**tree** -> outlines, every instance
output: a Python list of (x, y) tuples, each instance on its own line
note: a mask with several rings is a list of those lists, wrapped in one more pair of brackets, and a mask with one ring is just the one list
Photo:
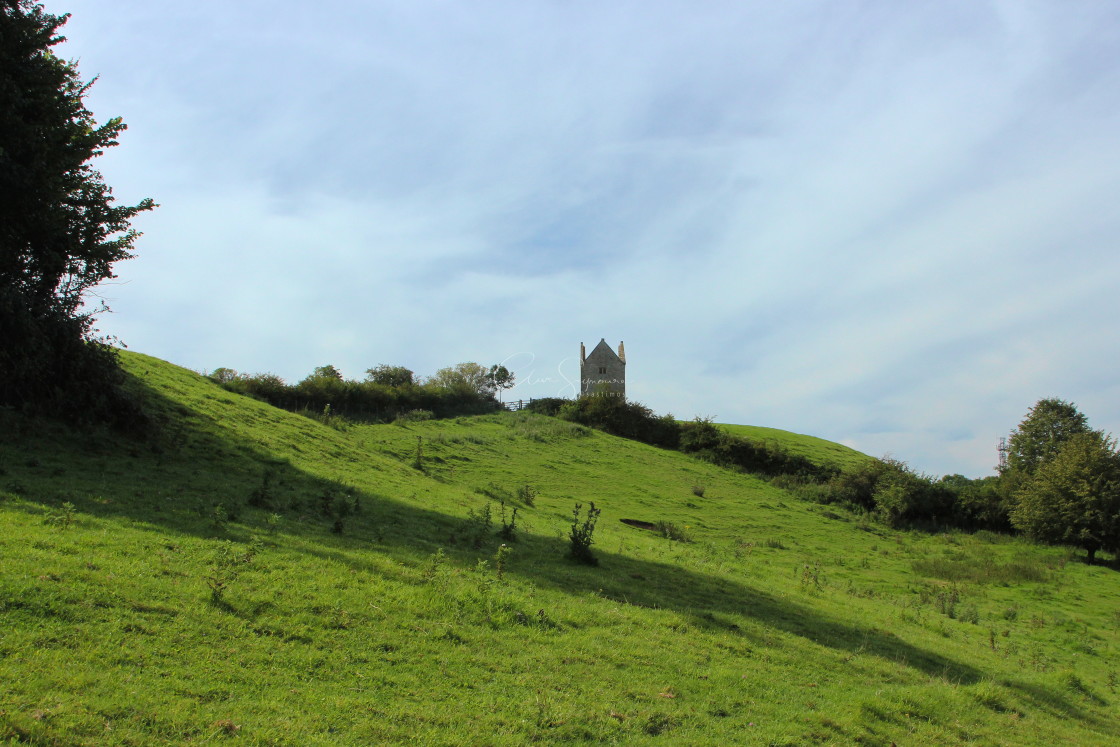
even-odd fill
[(489, 370), (475, 362), (467, 362), (440, 369), (426, 383), (436, 387), (466, 394), (472, 394), (482, 396), (490, 396), (493, 392), (488, 375)]
[(334, 366), (329, 364), (322, 366), (316, 367), (311, 375), (306, 379), (327, 379), (335, 381), (344, 381), (343, 374)]
[(499, 393), (505, 390), (512, 388), (515, 384), (515, 377), (504, 365), (492, 365), (487, 373), (487, 381), (490, 391)]
[(75, 63), (56, 58), (51, 49), (66, 39), (57, 33), (70, 16), (51, 15), (29, 0), (0, 0), (0, 405), (15, 405), (72, 416), (119, 415), (121, 375), (114, 352), (92, 329), (94, 314), (106, 310), (103, 304), (92, 311), (86, 306), (91, 289), (114, 276), (113, 263), (129, 258), (139, 233), (129, 227), (132, 217), (156, 206), (150, 198), (132, 206), (115, 205), (112, 191), (89, 162), (114, 145), (125, 126), (119, 117), (98, 125), (82, 101), (94, 82), (82, 83)]
[(226, 367), (219, 367), (209, 374), (209, 378), (220, 384), (228, 384), (237, 380), (242, 377), (236, 370)]
[(411, 385), (415, 383), (414, 372), (405, 367), (382, 364), (367, 370), (367, 381), (385, 386), (396, 387)]
[(1016, 430), (1012, 432), (1008, 445), (1008, 462), (1007, 471), (1025, 477), (1034, 474), (1038, 468), (1053, 458), (1067, 441), (1075, 435), (1089, 432), (1086, 416), (1080, 412), (1074, 404), (1058, 399), (1041, 399), (1033, 406)]
[(1018, 501), (1011, 515), (1012, 523), (1034, 539), (1048, 542), (1073, 544), (1086, 549), (1091, 564), (1099, 548), (1115, 552), (1120, 548), (1120, 456), (1117, 452), (1115, 440), (1098, 431), (1074, 434), (1067, 439), (1054, 456), (1043, 464), (1018, 493)]

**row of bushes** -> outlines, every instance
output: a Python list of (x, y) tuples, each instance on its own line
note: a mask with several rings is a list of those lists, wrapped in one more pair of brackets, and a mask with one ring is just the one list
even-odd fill
[(492, 393), (463, 386), (451, 386), (437, 382), (415, 383), (411, 381), (395, 384), (371, 380), (360, 381), (343, 379), (333, 367), (325, 366), (296, 384), (288, 384), (276, 374), (240, 374), (229, 369), (218, 369), (209, 377), (228, 390), (256, 398), (290, 411), (333, 415), (366, 422), (389, 422), (415, 411), (423, 411), (441, 418), (492, 412), (500, 407)]
[(803, 457), (792, 454), (776, 445), (754, 441), (731, 434), (718, 428), (709, 421), (700, 419), (682, 424), (671, 415), (658, 416), (644, 405), (619, 398), (594, 396), (585, 396), (574, 400), (552, 398), (532, 401), (528, 408), (542, 414), (553, 415), (616, 435), (660, 447), (685, 452), (719, 465), (767, 475), (793, 475), (814, 480), (826, 480), (839, 473), (836, 469), (814, 463)]
[(971, 480), (960, 475), (953, 475), (937, 478), (916, 472), (903, 462), (889, 458), (869, 460), (857, 467), (845, 469), (826, 480), (778, 479), (775, 483), (803, 498), (824, 504), (837, 504), (853, 510), (869, 513), (892, 527), (915, 526), (936, 527), (948, 525), (974, 530), (984, 529), (1005, 532), (1011, 530), (1008, 505), (998, 477)]

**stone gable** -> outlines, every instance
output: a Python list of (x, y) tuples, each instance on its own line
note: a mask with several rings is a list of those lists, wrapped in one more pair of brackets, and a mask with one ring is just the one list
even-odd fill
[(588, 355), (584, 346), (581, 342), (581, 395), (600, 395), (625, 398), (625, 369), (626, 365), (624, 345), (621, 341), (617, 353), (607, 344), (604, 337)]

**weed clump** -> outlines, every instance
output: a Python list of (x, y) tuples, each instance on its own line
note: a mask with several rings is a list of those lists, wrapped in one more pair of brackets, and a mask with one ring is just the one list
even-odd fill
[(588, 565), (596, 566), (600, 563), (591, 551), (595, 526), (602, 509), (596, 508), (594, 502), (590, 502), (586, 515), (581, 521), (580, 515), (582, 508), (582, 504), (577, 503), (574, 508), (572, 521), (569, 534), (570, 546), (568, 557), (576, 562)]
[(659, 520), (656, 525), (657, 532), (663, 537), (672, 541), (682, 542), (687, 543), (692, 541), (691, 535), (687, 532), (687, 527), (682, 528), (670, 522)]
[(220, 543), (216, 548), (204, 580), (211, 591), (211, 599), (216, 604), (224, 604), (224, 595), (230, 584), (234, 581), (244, 568), (250, 564), (261, 549), (261, 543), (256, 538), (246, 547), (239, 550), (232, 541), (227, 540)]
[(57, 510), (51, 511), (46, 519), (46, 523), (59, 529), (65, 530), (70, 528), (74, 521), (76, 513), (76, 509), (73, 503), (66, 501)]
[(495, 555), (495, 568), (498, 580), (500, 581), (503, 579), (509, 557), (512, 551), (510, 547), (503, 543), (498, 549)]
[(276, 477), (274, 469), (266, 469), (262, 475), (261, 483), (251, 492), (247, 502), (251, 507), (266, 509), (274, 507), (275, 493), (274, 482)]
[(499, 536), (506, 540), (511, 542), (516, 541), (516, 524), (518, 511), (518, 507), (513, 507), (512, 512), (507, 520), (506, 504), (503, 499), (500, 504), (500, 519), (502, 526), (498, 532)]
[(517, 490), (517, 498), (527, 506), (533, 507), (538, 493), (532, 486), (526, 484), (521, 486)]
[(469, 509), (463, 533), (466, 540), (476, 549), (481, 548), (492, 531), (492, 514), (490, 505), (487, 501), (480, 510)]

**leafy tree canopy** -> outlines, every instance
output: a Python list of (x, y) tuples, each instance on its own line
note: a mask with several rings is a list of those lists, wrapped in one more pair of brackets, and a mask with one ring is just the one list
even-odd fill
[(316, 367), (313, 372), (308, 378), (311, 379), (330, 379), (338, 381), (344, 381), (343, 374), (334, 366), (329, 364), (322, 366)]
[(1080, 412), (1074, 404), (1058, 399), (1041, 399), (1033, 406), (1016, 430), (1012, 432), (1008, 445), (1008, 470), (1023, 477), (1034, 474), (1041, 466), (1056, 456), (1063, 445), (1075, 435), (1090, 432), (1086, 416)]
[(500, 392), (512, 388), (515, 384), (515, 377), (504, 365), (492, 365), (487, 373), (487, 381), (490, 391)]
[(476, 362), (464, 362), (451, 367), (441, 368), (430, 378), (427, 383), (436, 387), (456, 391), (471, 392), (483, 395), (492, 394), (494, 390), (489, 375), (489, 370)]
[(1100, 548), (1116, 552), (1120, 547), (1120, 456), (1117, 452), (1115, 440), (1097, 431), (1075, 433), (1065, 441), (1053, 457), (1041, 465), (1033, 476), (1017, 494), (1018, 501), (1011, 515), (1012, 523), (1034, 539), (1048, 542), (1073, 544), (1086, 549), (1091, 563)]
[(367, 370), (367, 381), (386, 386), (397, 387), (410, 385), (415, 383), (415, 375), (413, 371), (403, 366), (382, 364)]
[(94, 338), (93, 313), (86, 306), (90, 290), (114, 276), (113, 263), (129, 258), (138, 233), (129, 226), (133, 217), (156, 206), (149, 198), (133, 206), (116, 205), (110, 188), (89, 162), (114, 145), (125, 126), (119, 117), (98, 125), (82, 101), (93, 83), (80, 80), (76, 64), (58, 58), (51, 49), (65, 39), (57, 33), (69, 17), (52, 15), (28, 0), (0, 0), (0, 374), (0, 404), (19, 405), (75, 416), (98, 410), (109, 413), (117, 404), (108, 393), (121, 378), (112, 351)]

